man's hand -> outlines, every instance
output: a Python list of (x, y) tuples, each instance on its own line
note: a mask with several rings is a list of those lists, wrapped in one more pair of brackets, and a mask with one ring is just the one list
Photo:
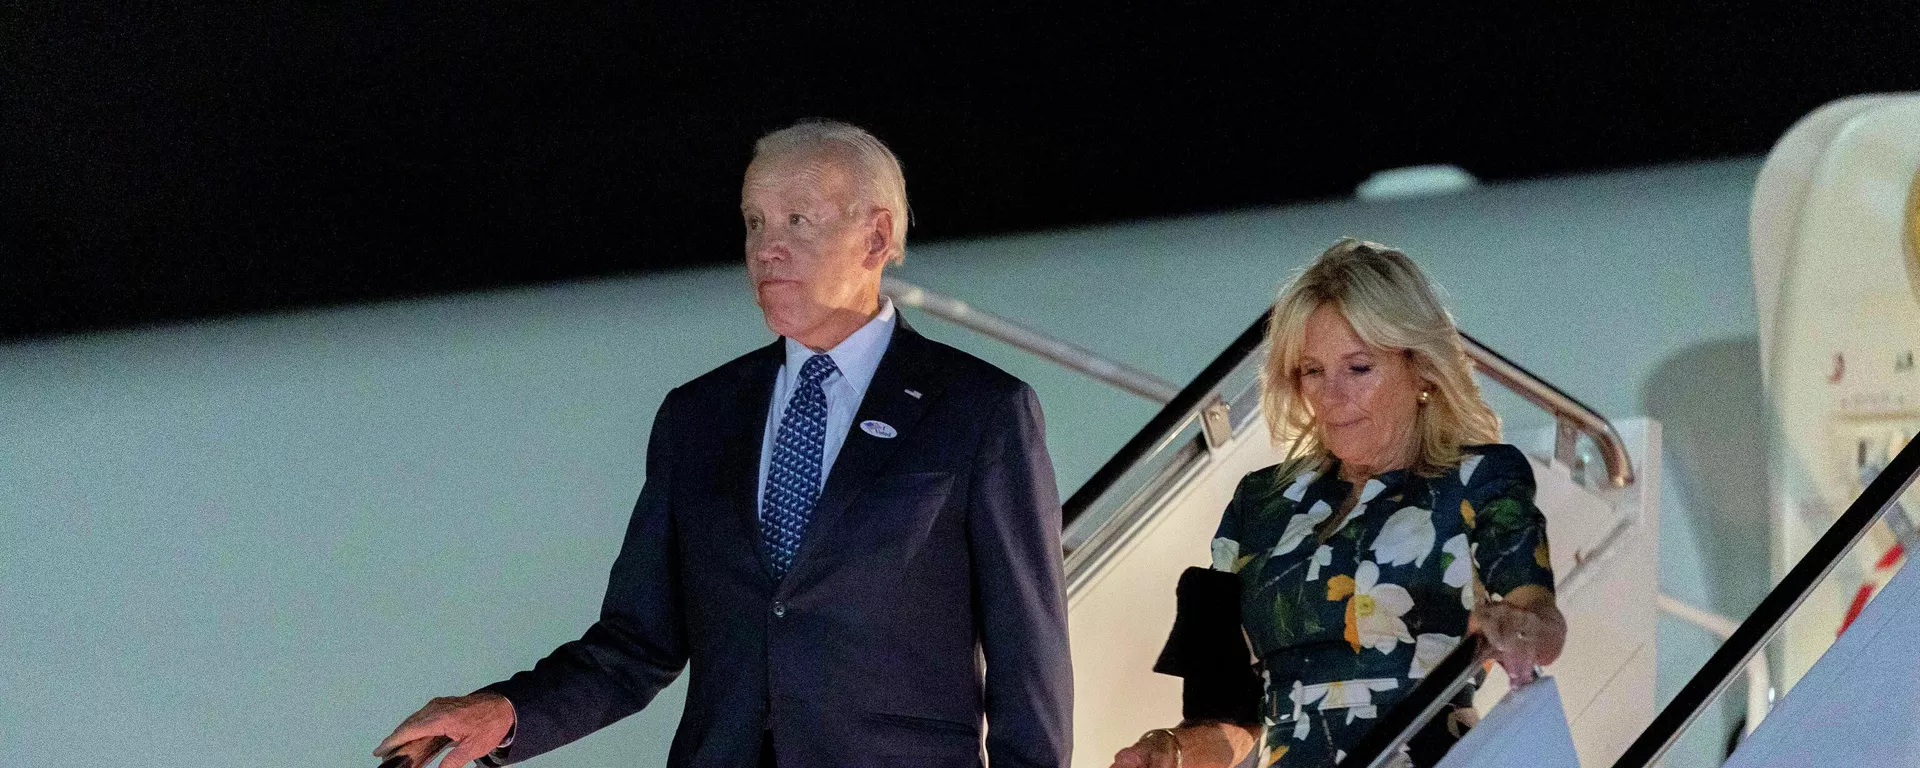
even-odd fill
[(424, 768), (446, 742), (434, 743), (437, 736), (451, 741), (453, 748), (440, 764), (441, 768), (459, 768), (487, 754), (499, 746), (516, 722), (512, 703), (497, 693), (484, 691), (461, 697), (442, 697), (433, 699), (424, 707), (407, 718), (374, 750), (374, 757), (389, 759), (399, 755), (409, 757), (412, 768)]

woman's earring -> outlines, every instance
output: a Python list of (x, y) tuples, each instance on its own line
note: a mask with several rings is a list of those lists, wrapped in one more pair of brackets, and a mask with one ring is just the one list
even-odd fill
[(1429, 390), (1422, 390), (1418, 396), (1418, 400), (1419, 404), (1424, 405), (1428, 403), (1430, 399), (1431, 393)]

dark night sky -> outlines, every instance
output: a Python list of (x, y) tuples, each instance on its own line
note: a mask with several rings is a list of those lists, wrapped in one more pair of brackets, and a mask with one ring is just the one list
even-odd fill
[(920, 241), (1282, 203), (1345, 194), (1371, 170), (1450, 161), (1492, 180), (1761, 153), (1797, 118), (1825, 101), (1859, 92), (1920, 89), (1920, 3), (1767, 5), (1673, 0), (1580, 10), (1511, 3), (1410, 16), (1364, 4), (1169, 3), (1101, 6), (708, 2), (627, 6), (579, 3), (243, 3), (197, 10), (70, 2), (0, 14), (0, 338), (732, 261), (738, 258), (737, 184), (752, 137), (803, 116), (832, 116), (867, 125), (905, 160)]

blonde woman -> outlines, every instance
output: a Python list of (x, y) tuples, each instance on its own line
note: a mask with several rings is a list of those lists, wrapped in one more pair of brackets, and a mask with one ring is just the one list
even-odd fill
[[(1499, 419), (1481, 399), (1456, 327), (1423, 274), (1402, 252), (1351, 238), (1334, 245), (1281, 292), (1268, 327), (1270, 350), (1263, 372), (1263, 406), (1274, 440), (1292, 445), (1287, 462), (1246, 475), (1224, 514), (1212, 547), (1212, 571), (1192, 570), (1181, 579), (1176, 629), (1156, 669), (1185, 677), (1184, 724), (1150, 732), (1116, 756), (1115, 766), (1231, 766), (1263, 747), (1261, 766), (1332, 766), (1467, 633), (1481, 634), (1517, 683), (1531, 680), (1535, 666), (1553, 662), (1565, 641), (1565, 622), (1554, 601), (1544, 518), (1534, 505), (1531, 466), (1517, 449), (1499, 443)], [(1433, 765), (1473, 720), (1468, 689), (1414, 739), (1405, 758), (1414, 765)]]

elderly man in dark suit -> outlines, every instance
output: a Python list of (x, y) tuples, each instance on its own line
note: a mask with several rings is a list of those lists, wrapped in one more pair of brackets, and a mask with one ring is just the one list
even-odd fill
[(768, 326), (782, 338), (672, 390), (659, 408), (648, 445), (646, 478), (596, 624), (530, 669), (464, 697), (436, 699), (402, 723), (375, 753), (423, 763), (450, 741), (444, 766), (519, 762), (567, 744), (643, 708), (687, 666), (690, 686), (669, 766), (981, 766), (1066, 766), (1069, 760), (1071, 688), (1060, 536), (1061, 514), (1037, 399), (1027, 384), (972, 356), (918, 335), (880, 293), (882, 269), (903, 257), (907, 210), (904, 180), (897, 160), (879, 140), (852, 125), (812, 120), (769, 134), (758, 142), (741, 191), (748, 272)]

